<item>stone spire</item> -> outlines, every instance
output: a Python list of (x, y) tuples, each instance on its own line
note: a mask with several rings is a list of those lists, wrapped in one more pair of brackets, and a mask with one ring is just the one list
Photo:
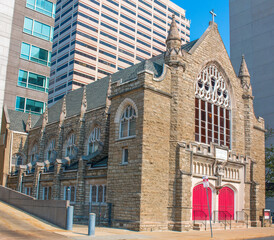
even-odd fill
[(42, 131), (44, 131), (46, 126), (48, 122), (48, 109), (47, 105), (44, 113), (43, 115), (42, 126), (41, 132)]
[(84, 86), (83, 89), (83, 93), (81, 105), (81, 118), (83, 118), (87, 109), (87, 105), (86, 92), (86, 86)]
[(250, 76), (247, 66), (244, 55), (242, 55), (242, 59), (239, 72), (238, 77), (240, 78), (245, 77), (249, 77), (250, 79)]
[(26, 132), (29, 132), (31, 128), (31, 113), (29, 113), (28, 118), (26, 124)]
[(172, 17), (172, 21), (170, 27), (170, 28), (166, 42), (167, 43), (172, 40), (179, 40), (181, 43), (181, 40), (179, 34), (179, 33), (175, 19), (175, 14), (173, 14)]
[(243, 87), (245, 91), (249, 91), (250, 87), (250, 76), (247, 66), (244, 56), (245, 55), (242, 55), (242, 59), (239, 72), (238, 77), (240, 78), (242, 86)]
[(109, 81), (107, 93), (106, 100), (106, 108), (105, 113), (109, 113), (110, 112), (111, 100), (109, 98), (111, 95), (111, 88), (112, 78), (110, 74), (109, 76)]
[(63, 123), (66, 117), (67, 112), (66, 109), (66, 94), (63, 99), (62, 108), (60, 115), (60, 126), (64, 124)]
[(182, 43), (177, 26), (175, 19), (175, 15), (173, 14), (169, 32), (166, 41), (166, 47), (167, 47), (165, 55), (165, 62), (169, 65), (174, 64), (172, 63), (177, 62), (179, 61), (178, 57), (182, 57), (182, 53), (181, 46)]

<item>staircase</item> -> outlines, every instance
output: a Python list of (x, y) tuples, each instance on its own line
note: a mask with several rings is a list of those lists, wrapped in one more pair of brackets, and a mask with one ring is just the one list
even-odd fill
[[(215, 230), (225, 230), (223, 229), (229, 230), (231, 224), (231, 229), (242, 229), (247, 228), (247, 224), (245, 222), (241, 221), (237, 222), (234, 220), (230, 222), (232, 223), (225, 223), (224, 221), (218, 222), (212, 222), (212, 229)], [(200, 231), (210, 231), (210, 224), (208, 220), (205, 225), (205, 222), (199, 222), (195, 221), (197, 222), (193, 224), (193, 230)]]

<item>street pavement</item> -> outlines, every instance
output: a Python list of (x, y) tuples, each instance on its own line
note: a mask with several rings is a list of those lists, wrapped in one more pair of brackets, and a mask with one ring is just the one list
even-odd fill
[(88, 228), (86, 225), (74, 225), (72, 231), (66, 231), (40, 219), (26, 213), (0, 201), (0, 240), (37, 240), (43, 239), (58, 240), (72, 239), (79, 240), (132, 240), (173, 240), (203, 240), (207, 239), (224, 240), (246, 239), (261, 240), (274, 240), (274, 227), (270, 228), (256, 228), (227, 230), (213, 230), (213, 238), (210, 238), (210, 231), (202, 231), (176, 232), (172, 231), (156, 232), (138, 232), (127, 230), (111, 228), (96, 227), (95, 236), (87, 236)]

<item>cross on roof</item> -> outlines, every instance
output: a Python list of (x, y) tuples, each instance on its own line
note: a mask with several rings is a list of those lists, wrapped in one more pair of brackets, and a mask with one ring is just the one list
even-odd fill
[(214, 14), (214, 10), (213, 8), (210, 12), (211, 15), (212, 13), (212, 22), (214, 22), (214, 17), (217, 16), (215, 12)]

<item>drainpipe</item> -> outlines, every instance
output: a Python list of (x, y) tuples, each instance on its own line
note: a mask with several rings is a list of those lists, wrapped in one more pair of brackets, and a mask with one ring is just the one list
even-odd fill
[(22, 192), (22, 188), (23, 180), (23, 173), (21, 176), (21, 180), (20, 185), (19, 192)]
[(39, 188), (40, 178), (41, 172), (39, 172), (38, 179), (37, 186), (36, 199), (38, 199), (39, 195)]
[(12, 161), (12, 153), (13, 139), (13, 131), (11, 131), (11, 135), (10, 148), (10, 154), (9, 169), (9, 173), (11, 173)]

